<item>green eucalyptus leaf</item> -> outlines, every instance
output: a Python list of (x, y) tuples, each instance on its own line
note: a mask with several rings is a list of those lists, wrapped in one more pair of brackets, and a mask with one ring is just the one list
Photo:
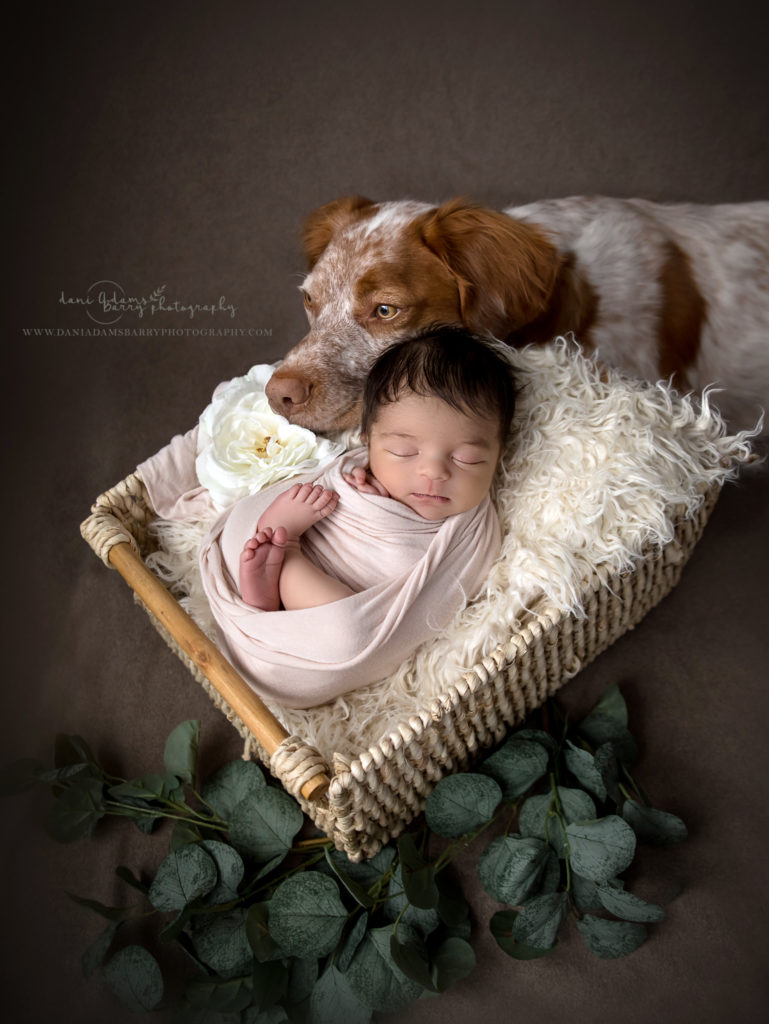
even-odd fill
[(255, 958), (262, 963), (270, 960), (279, 953), (279, 948), (269, 932), (269, 902), (255, 903), (248, 908), (246, 922), (246, 934)]
[(524, 960), (536, 959), (547, 955), (549, 950), (528, 945), (515, 937), (513, 933), (513, 929), (519, 912), (512, 910), (495, 912), (490, 921), (490, 929), (495, 940), (503, 951), (515, 959)]
[(163, 995), (163, 981), (160, 968), (156, 960), (149, 951), (138, 945), (131, 945), (122, 949), (111, 958), (104, 967), (101, 975), (104, 981), (121, 1002), (134, 1012), (146, 1012), (158, 1005)]
[(104, 781), (104, 773), (95, 765), (88, 763), (76, 763), (78, 764), (67, 765), (54, 769), (41, 771), (39, 778), (40, 783), (53, 785), (55, 793), (59, 788), (71, 783), (75, 779), (81, 776)]
[(290, 876), (276, 888), (270, 901), (269, 928), (272, 937), (288, 955), (304, 958), (321, 957), (331, 952), (340, 940), (347, 917), (347, 912), (340, 899), (338, 887), (335, 881), (317, 872), (309, 871)]
[(598, 701), (593, 707), (587, 717), (583, 722), (595, 715), (602, 715), (612, 719), (624, 727), (628, 727), (628, 712), (626, 703), (618, 685), (612, 684), (604, 690)]
[(397, 935), (393, 933), (390, 937), (390, 953), (393, 961), (399, 970), (408, 978), (415, 982), (428, 991), (437, 992), (438, 990), (433, 981), (431, 968), (425, 944), (419, 937), (412, 937), (409, 942), (400, 942)]
[(458, 937), (448, 937), (438, 948), (433, 956), (433, 964), (435, 988), (441, 993), (470, 974), (476, 965), (476, 959), (474, 951), (470, 943)]
[(285, 851), (283, 851), (266, 863), (262, 865), (253, 877), (253, 882), (258, 881), (268, 877), (283, 861), (286, 855)]
[(391, 927), (386, 926), (369, 930), (351, 962), (344, 976), (358, 1000), (372, 1009), (393, 1013), (404, 1008), (423, 991), (422, 986), (405, 975), (393, 961), (390, 948)]
[(590, 792), (600, 800), (605, 800), (607, 796), (607, 790), (601, 773), (592, 754), (586, 750), (576, 747), (571, 741), (567, 741), (567, 747), (564, 751), (564, 759), (567, 767), (582, 785)]
[(557, 792), (562, 814), (567, 824), (576, 821), (596, 817), (596, 805), (589, 795), (582, 790), (558, 785)]
[(189, 904), (210, 892), (217, 884), (217, 869), (214, 860), (200, 845), (189, 844), (168, 854), (159, 867), (155, 878), (149, 890), (149, 900), (155, 908), (162, 911), (181, 910)]
[(329, 966), (314, 987), (310, 999), (310, 1011), (313, 1024), (369, 1024), (372, 1018), (372, 1011), (370, 1007), (363, 1004), (353, 991), (345, 975), (334, 966)]
[(428, 827), (438, 835), (451, 838), (471, 832), (491, 818), (502, 797), (502, 792), (498, 784), (490, 777), (475, 773), (460, 773), (444, 777), (427, 797), (425, 811)]
[(304, 816), (297, 802), (282, 789), (266, 787), (259, 792), (258, 797), (252, 794), (241, 800), (231, 811), (229, 821), (230, 839), (235, 847), (254, 858), (259, 862), (266, 862), (289, 852), (294, 838), (303, 825)]
[(555, 945), (558, 931), (568, 915), (569, 911), (568, 895), (563, 892), (536, 896), (525, 902), (512, 927), (512, 934), (515, 939), (531, 947), (548, 950)]
[(177, 820), (174, 824), (169, 845), (171, 851), (175, 851), (191, 843), (199, 843), (201, 840), (201, 834), (198, 828), (188, 821)]
[(219, 1014), (238, 1013), (250, 1005), (253, 995), (253, 982), (250, 976), (221, 980), (210, 977), (193, 978), (187, 981), (184, 992), (186, 1001), (193, 1007), (211, 1011), (217, 1015), (217, 1020), (220, 1020)]
[(593, 954), (601, 958), (612, 959), (628, 955), (637, 949), (646, 939), (647, 931), (643, 924), (624, 921), (617, 921), (600, 918), (587, 914), (582, 919), (577, 921), (577, 927), (582, 934), (588, 948)]
[(600, 773), (603, 782), (608, 795), (617, 805), (621, 805), (623, 798), (619, 787), (620, 771), (618, 758), (614, 746), (611, 742), (601, 744), (596, 750), (594, 757), (596, 767)]
[(81, 959), (81, 966), (84, 977), (89, 978), (101, 967), (114, 940), (117, 931), (123, 922), (122, 920), (111, 920), (84, 952)]
[(98, 768), (98, 764), (87, 742), (77, 734), (58, 734), (55, 739), (55, 745), (54, 764), (58, 769), (69, 765), (88, 764)]
[(537, 890), (549, 858), (549, 847), (539, 838), (510, 835), (494, 839), (480, 857), (477, 864), (478, 876), (485, 891), (494, 899), (500, 902), (517, 905), (522, 903)]
[(329, 849), (327, 846), (324, 851), (326, 861), (334, 874), (344, 887), (361, 907), (366, 908), (373, 906), (373, 900), (362, 886), (349, 875), (342, 867), (338, 858), (332, 857)]
[(622, 807), (622, 816), (631, 826), (639, 841), (657, 845), (670, 845), (681, 841), (687, 837), (688, 831), (684, 822), (676, 815), (649, 807), (644, 806), (634, 800), (626, 800)]
[[(242, 1015), (232, 1021), (219, 1018), (215, 1021), (210, 1022), (206, 1021), (205, 1024), (291, 1024), (286, 1010), (280, 1005), (273, 1005), (263, 1012), (253, 1007), (247, 1008)], [(182, 1024), (190, 1024), (186, 1019)]]
[(213, 775), (202, 788), (201, 795), (206, 803), (225, 821), (229, 821), (233, 809), (244, 800), (251, 797), (256, 801), (266, 788), (264, 773), (254, 761), (237, 760), (226, 764)]
[(435, 865), (424, 860), (416, 845), (413, 834), (405, 833), (398, 841), (398, 851), (400, 862), (402, 881), (407, 898), (412, 905), (421, 909), (431, 909), (436, 907), (439, 901), (440, 895), (435, 876)]
[(525, 837), (530, 837), (545, 840), (548, 834), (548, 819), (553, 801), (551, 793), (533, 795), (527, 798), (521, 807), (519, 814), (518, 823), (521, 835)]
[(411, 872), (419, 871), (429, 863), (422, 854), (420, 844), (417, 840), (417, 835), (422, 836), (421, 845), (424, 845), (427, 835), (424, 829), (417, 833), (403, 833), (397, 840), (396, 847), (402, 867)]
[(164, 817), (163, 812), (148, 803), (147, 801), (128, 797), (123, 797), (120, 802), (125, 805), (135, 808), (132, 814), (124, 815), (131, 818), (135, 827), (144, 834), (151, 834), (155, 827), (156, 823)]
[(529, 797), (522, 806), (519, 818), (519, 828), (522, 835), (543, 839), (551, 845), (560, 858), (566, 857), (566, 835), (563, 827), (571, 822), (596, 816), (595, 804), (588, 794), (582, 790), (562, 786), (558, 786), (557, 791), (561, 817), (558, 816), (556, 802), (552, 793)]
[(78, 896), (70, 892), (66, 892), (67, 896), (75, 903), (86, 908), (111, 921), (122, 921), (126, 919), (131, 915), (133, 908), (129, 906), (119, 907), (114, 907), (106, 905), (96, 900)]
[(393, 844), (386, 845), (373, 857), (366, 861), (356, 862), (351, 861), (342, 851), (331, 850), (329, 855), (335, 864), (339, 865), (345, 874), (368, 891), (371, 887), (381, 880), (382, 876), (389, 870), (397, 852)]
[(309, 997), (318, 978), (318, 958), (292, 958), (290, 962), (286, 993), (288, 1001), (293, 1004), (300, 1004)]
[(111, 787), (108, 792), (111, 798), (118, 800), (129, 798), (142, 800), (169, 799), (178, 789), (178, 781), (175, 775), (154, 773), (142, 776)]
[(367, 914), (360, 914), (341, 946), (338, 954), (335, 959), (335, 966), (340, 972), (345, 973), (353, 956), (358, 948), (364, 937), (369, 923)]
[(150, 887), (146, 884), (126, 866), (121, 865), (116, 868), (115, 873), (117, 877), (146, 896)]
[(269, 962), (255, 962), (252, 973), (254, 1002), (259, 1010), (267, 1010), (280, 1000), (285, 995), (289, 977), (289, 969), (285, 964), (297, 962), (292, 960), (284, 962), (280, 960), (274, 960)]
[(610, 815), (603, 818), (570, 823), (566, 829), (569, 846), (569, 856), (571, 865), (579, 874), (596, 882), (603, 882), (626, 869), (633, 860), (636, 847), (636, 839), (633, 830), (623, 819), (616, 815)]
[(561, 862), (556, 852), (551, 848), (549, 848), (548, 855), (544, 870), (541, 877), (538, 888), (540, 894), (544, 894), (556, 892), (560, 888), (562, 875)]
[(602, 904), (598, 896), (598, 889), (597, 884), (590, 879), (583, 877), (572, 869), (571, 876), (571, 893), (577, 908), (580, 912), (584, 913), (592, 910), (601, 909)]
[(78, 778), (56, 798), (46, 818), (46, 829), (52, 838), (60, 842), (69, 842), (90, 836), (99, 820), (107, 813), (103, 793), (103, 784), (100, 780), (82, 776)]
[(441, 921), (450, 928), (457, 929), (463, 929), (464, 924), (469, 923), (469, 906), (459, 883), (453, 876), (442, 870), (436, 877), (439, 894), (437, 909)]
[(182, 723), (173, 730), (167, 739), (164, 751), (164, 765), (167, 772), (189, 784), (193, 783), (195, 774), (200, 735), (200, 722), (196, 720), (189, 720)]
[(523, 739), (518, 735), (513, 735), (502, 747), (483, 761), (481, 771), (494, 779), (501, 788), (504, 799), (515, 799), (527, 792), (547, 771), (549, 760), (548, 751), (542, 744), (532, 739)]
[(581, 734), (585, 736), (595, 749), (607, 742), (612, 743), (620, 760), (627, 764), (633, 763), (637, 757), (637, 747), (634, 739), (628, 730), (628, 717), (627, 706), (617, 685), (609, 686), (593, 709), (579, 724), (578, 728)]
[(523, 740), (535, 742), (544, 747), (548, 752), (552, 753), (557, 750), (557, 743), (554, 737), (549, 733), (543, 730), (533, 729), (520, 729), (515, 731), (514, 736), (517, 740)]
[(228, 844), (217, 840), (204, 840), (199, 844), (213, 860), (216, 866), (218, 874), (217, 885), (206, 896), (206, 905), (214, 905), (229, 902), (237, 897), (238, 888), (244, 876), (245, 868), (242, 859), (236, 850)]
[(201, 918), (197, 918), (191, 937), (195, 951), (201, 961), (223, 978), (230, 979), (240, 977), (251, 971), (254, 957), (246, 932), (247, 911), (240, 909), (236, 909), (224, 914), (208, 914)]
[(637, 745), (631, 733), (614, 718), (602, 713), (593, 713), (579, 725), (579, 731), (591, 744), (595, 748), (609, 742), (613, 745), (619, 760), (628, 765), (632, 764), (638, 757)]
[[(179, 912), (176, 917), (163, 928), (159, 934), (159, 939), (163, 942), (168, 943), (178, 941), (193, 916), (194, 911), (192, 906), (187, 906)], [(196, 955), (196, 961), (200, 962)]]
[(399, 862), (394, 869), (387, 890), (387, 901), (384, 906), (383, 911), (385, 919), (392, 922), (398, 921), (412, 928), (419, 934), (426, 937), (438, 928), (441, 920), (437, 909), (433, 908), (424, 909), (416, 907), (409, 902), (403, 883), (401, 866)]
[(597, 885), (597, 895), (603, 907), (617, 917), (626, 921), (641, 922), (657, 922), (662, 920), (665, 915), (663, 908), (655, 904), (649, 903), (620, 888), (616, 888), (609, 884), (603, 883)]

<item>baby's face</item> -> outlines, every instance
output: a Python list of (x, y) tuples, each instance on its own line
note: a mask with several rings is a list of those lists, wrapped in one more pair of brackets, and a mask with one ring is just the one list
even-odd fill
[(436, 521), (468, 510), (478, 505), (489, 491), (501, 449), (498, 424), (495, 419), (461, 412), (440, 399), (407, 393), (395, 402), (382, 407), (370, 429), (369, 442), (369, 462), (371, 471), (393, 498), (410, 507), (425, 519)]

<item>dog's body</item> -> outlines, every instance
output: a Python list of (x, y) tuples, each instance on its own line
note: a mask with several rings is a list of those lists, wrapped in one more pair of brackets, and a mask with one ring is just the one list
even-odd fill
[(289, 352), (267, 386), (271, 405), (294, 422), (325, 431), (356, 425), (363, 382), (374, 357), (387, 345), (433, 324), (457, 324), (515, 345), (546, 341), (569, 331), (604, 363), (653, 381), (672, 377), (680, 390), (701, 390), (712, 383), (724, 390), (715, 399), (734, 427), (754, 424), (762, 407), (769, 411), (769, 202), (709, 206), (657, 204), (640, 200), (577, 197), (537, 202), (500, 213), (456, 199), (437, 207), (410, 201), (377, 204), (357, 197), (332, 201), (308, 217), (304, 239), (311, 270), (302, 285), (310, 323), (309, 334)]

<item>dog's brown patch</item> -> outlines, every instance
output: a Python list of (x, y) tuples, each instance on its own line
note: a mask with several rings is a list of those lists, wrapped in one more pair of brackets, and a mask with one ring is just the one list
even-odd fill
[(542, 232), (530, 225), (493, 210), (488, 210), (460, 198), (443, 204), (423, 217), (419, 225), (423, 242), (441, 261), (456, 279), (461, 306), (462, 321), (471, 330), (484, 333), (489, 331), (499, 338), (505, 338), (538, 317), (548, 308), (563, 258)]
[(660, 375), (665, 378), (672, 378), (678, 388), (688, 387), (687, 371), (694, 363), (699, 352), (702, 326), (706, 315), (706, 303), (693, 277), (688, 257), (678, 245), (670, 240), (666, 246), (666, 257), (660, 273), (660, 282), (662, 289), (658, 346)]
[(309, 215), (304, 224), (303, 233), (303, 240), (309, 268), (312, 268), (325, 250), (333, 237), (341, 230), (356, 221), (372, 215), (377, 206), (374, 202), (361, 196), (351, 196), (337, 199), (322, 206)]
[(568, 254), (563, 260), (547, 307), (541, 316), (503, 340), (517, 346), (532, 343), (546, 342), (571, 332), (588, 353), (593, 349), (591, 329), (596, 320), (599, 304), (599, 298), (594, 288), (575, 268), (573, 254)]
[[(407, 229), (390, 252), (382, 251), (355, 283), (355, 314), (358, 322), (377, 337), (381, 334), (390, 333), (399, 338), (436, 324), (462, 324), (459, 291), (455, 277), (429, 248), (421, 244), (416, 228)], [(372, 313), (378, 303), (388, 303), (403, 311), (392, 321), (373, 319)]]

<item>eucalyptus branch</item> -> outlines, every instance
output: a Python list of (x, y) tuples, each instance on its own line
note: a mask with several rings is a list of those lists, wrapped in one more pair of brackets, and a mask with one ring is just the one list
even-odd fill
[[(200, 726), (184, 722), (168, 737), (160, 775), (124, 780), (103, 772), (80, 737), (61, 737), (57, 743), (57, 768), (47, 772), (31, 760), (16, 766), (16, 785), (55, 780), (55, 801), (46, 826), (62, 842), (86, 838), (105, 815), (131, 818), (138, 824), (164, 818), (188, 827), (174, 830), (170, 849), (149, 884), (124, 867), (117, 875), (142, 892), (152, 909), (108, 907), (95, 900), (76, 900), (108, 920), (83, 957), (89, 973), (102, 969), (104, 980), (136, 1010), (152, 1010), (164, 999), (163, 970), (153, 954), (139, 944), (112, 944), (118, 929), (155, 917), (164, 943), (177, 941), (202, 969), (199, 976), (186, 982), (183, 1013), (295, 1019), (301, 1002), (316, 1019), (330, 1019), (340, 1011), (361, 1024), (369, 1024), (375, 1009), (396, 1013), (426, 991), (441, 991), (470, 972), (476, 960), (469, 942), (468, 905), (446, 868), (501, 822), (504, 827), (477, 858), (477, 873), (486, 892), (505, 907), (488, 922), (497, 944), (516, 960), (541, 956), (556, 944), (558, 930), (571, 912), (589, 949), (602, 958), (627, 955), (647, 938), (646, 923), (661, 919), (663, 911), (619, 887), (616, 880), (633, 860), (637, 838), (669, 843), (685, 837), (685, 825), (674, 815), (654, 809), (620, 756), (594, 756), (607, 743), (623, 753), (632, 747), (624, 702), (616, 687), (610, 687), (590, 716), (573, 728), (555, 703), (541, 709), (542, 727), (515, 731), (474, 770), (442, 778), (427, 798), (424, 823), (364, 864), (346, 862), (326, 836), (298, 839), (305, 820), (296, 800), (266, 779), (257, 764), (240, 760), (226, 764), (199, 788), (188, 782), (185, 791), (196, 806), (170, 796), (195, 775)], [(429, 860), (433, 835), (445, 844), (433, 861)], [(115, 795), (106, 792), (119, 786), (131, 787)]]

